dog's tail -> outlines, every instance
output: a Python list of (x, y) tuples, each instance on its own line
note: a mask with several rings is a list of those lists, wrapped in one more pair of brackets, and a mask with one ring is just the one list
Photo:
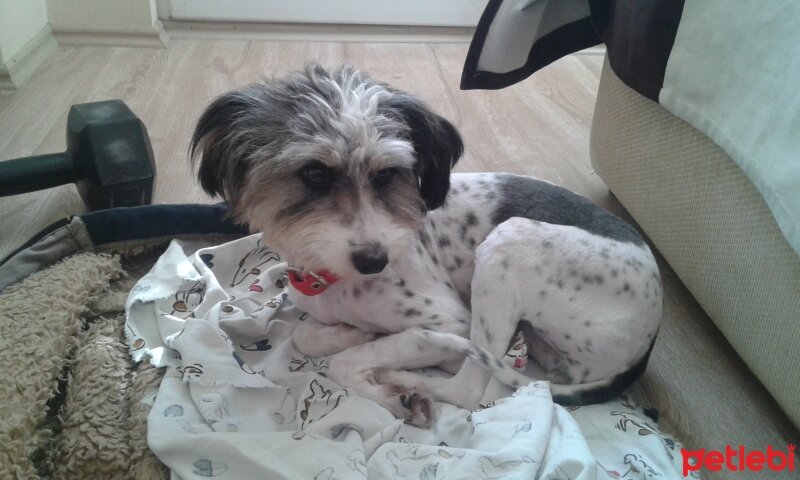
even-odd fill
[[(646, 368), (649, 357), (655, 343), (655, 338), (644, 356), (635, 364), (627, 370), (610, 378), (579, 384), (555, 384), (551, 383), (550, 387), (554, 402), (564, 405), (584, 405), (604, 402), (613, 398), (618, 395), (634, 382), (643, 373)], [(501, 359), (495, 357), (486, 350), (478, 346), (468, 339), (454, 334), (438, 332), (423, 329), (419, 332), (427, 341), (447, 351), (455, 351), (474, 360), (487, 370), (499, 381), (505, 385), (515, 389), (523, 385), (530, 383), (533, 379), (517, 371)]]

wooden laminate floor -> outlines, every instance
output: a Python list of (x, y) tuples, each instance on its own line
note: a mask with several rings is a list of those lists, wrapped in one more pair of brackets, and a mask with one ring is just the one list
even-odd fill
[[(457, 167), (457, 171), (505, 171), (534, 175), (565, 186), (626, 217), (625, 213), (590, 166), (588, 142), (593, 109), (603, 57), (598, 55), (578, 54), (564, 58), (516, 86), (498, 91), (460, 91), (458, 85), (468, 44), (294, 43), (175, 40), (165, 49), (84, 47), (60, 48), (54, 58), (16, 93), (0, 95), (0, 160), (55, 151), (65, 148), (65, 121), (70, 104), (121, 98), (146, 122), (159, 169), (154, 203), (213, 203), (197, 186), (188, 167), (187, 145), (196, 120), (202, 109), (215, 95), (271, 75), (300, 67), (306, 60), (315, 59), (328, 66), (349, 61), (380, 79), (420, 96), (461, 130), (467, 153)], [(639, 392), (662, 410), (666, 425), (696, 448), (751, 440), (781, 442), (791, 430), (780, 426), (786, 420), (774, 412), (775, 406), (752, 379), (674, 273), (662, 262), (666, 294), (663, 339), (658, 345)], [(714, 437), (721, 418), (705, 420), (694, 412), (677, 410), (671, 399), (681, 383), (680, 374), (670, 367), (671, 356), (692, 356), (690, 348), (717, 348), (721, 359), (730, 365), (720, 383), (735, 386), (734, 395), (745, 395), (750, 419), (729, 419), (743, 424), (725, 430), (727, 437)], [(0, 258), (46, 224), (65, 215), (81, 212), (82, 206), (72, 185), (35, 193), (0, 199)]]
[[(602, 59), (599, 55), (577, 55), (566, 58), (519, 86), (499, 91), (461, 91), (458, 87), (467, 44), (297, 43), (174, 40), (167, 49), (82, 47), (60, 49), (55, 57), (14, 95), (0, 95), (0, 160), (64, 150), (67, 111), (72, 104), (116, 98), (123, 99), (147, 126), (158, 165), (154, 203), (181, 203), (212, 202), (194, 182), (188, 164), (187, 145), (195, 123), (202, 109), (216, 95), (259, 79), (301, 67), (306, 60), (317, 60), (327, 66), (349, 61), (376, 77), (420, 96), (459, 128), (466, 142), (466, 154), (456, 169), (463, 171), (501, 170), (536, 175), (560, 184), (607, 204), (607, 191), (588, 163), (588, 136)], [(73, 185), (40, 192), (0, 199), (0, 257), (48, 223), (64, 215), (78, 212), (82, 208)]]

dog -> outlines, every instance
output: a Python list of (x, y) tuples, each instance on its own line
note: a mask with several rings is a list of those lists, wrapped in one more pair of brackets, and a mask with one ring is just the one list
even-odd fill
[[(302, 70), (250, 85), (215, 98), (200, 117), (191, 141), (190, 154), (203, 190), (226, 199), (231, 217), (250, 226), (289, 265), (290, 301), (312, 315), (292, 334), (295, 347), (307, 357), (329, 356), (328, 378), (387, 408), (396, 416), (420, 427), (430, 424), (432, 399), (474, 410), (491, 376), (514, 388), (531, 381), (501, 360), (515, 336), (522, 332), (530, 355), (547, 374), (555, 400), (565, 404), (601, 402), (622, 391), (644, 371), (662, 315), (662, 289), (657, 264), (647, 244), (632, 226), (569, 190), (535, 178), (501, 173), (450, 173), (465, 148), (455, 127), (413, 96), (377, 80), (349, 65), (330, 70), (311, 62)], [(412, 370), (436, 366), (453, 376), (433, 379)]]

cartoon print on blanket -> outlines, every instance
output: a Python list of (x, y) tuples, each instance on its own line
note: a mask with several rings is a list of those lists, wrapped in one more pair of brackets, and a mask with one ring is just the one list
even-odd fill
[[(493, 382), (484, 396), (485, 408), (472, 413), (446, 404), (434, 404), (435, 423), (430, 429), (420, 429), (397, 420), (389, 411), (326, 378), (328, 359), (303, 356), (292, 346), (292, 330), (309, 317), (287, 301), (286, 265), (255, 235), (187, 254), (178, 240), (173, 242), (147, 275), (141, 278), (126, 300), (126, 333), (133, 359), (167, 367), (148, 419), (148, 446), (172, 471), (176, 478), (318, 478), (322, 479), (395, 478), (443, 479), (452, 478), (494, 479), (499, 478), (607, 478), (610, 471), (629, 479), (646, 465), (653, 478), (680, 478), (680, 459), (672, 458), (664, 448), (666, 436), (647, 422), (639, 409), (622, 401), (568, 411), (552, 402), (547, 382), (533, 382), (510, 394)], [(527, 358), (519, 345), (506, 358), (523, 369)], [(610, 412), (621, 413), (628, 428), (615, 428), (621, 417)], [(646, 427), (649, 435), (640, 435), (638, 426)]]
[(197, 281), (187, 290), (178, 291), (174, 296), (175, 301), (172, 306), (172, 310), (171, 314), (183, 318), (194, 315), (194, 311), (202, 302), (205, 290), (205, 283), (202, 281)]
[(321, 419), (337, 407), (342, 399), (348, 396), (347, 390), (341, 389), (335, 391), (327, 390), (315, 379), (308, 385), (311, 392), (308, 396), (303, 398), (303, 408), (300, 412), (300, 418), (302, 419), (301, 428), (304, 429), (313, 422)]

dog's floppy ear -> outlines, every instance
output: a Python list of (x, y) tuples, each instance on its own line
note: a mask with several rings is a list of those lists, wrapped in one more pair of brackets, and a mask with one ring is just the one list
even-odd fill
[(217, 195), (231, 202), (240, 190), (245, 179), (248, 169), (247, 152), (242, 137), (236, 133), (242, 131), (238, 126), (249, 117), (248, 113), (252, 110), (251, 96), (244, 90), (229, 92), (218, 97), (208, 106), (199, 119), (190, 143), (190, 157), (193, 165), (197, 161), (196, 154), (201, 153), (197, 175), (203, 189), (212, 196)]
[(407, 94), (397, 92), (387, 100), (387, 107), (400, 116), (409, 128), (409, 133), (417, 158), (415, 171), (419, 179), (420, 192), (428, 210), (433, 210), (443, 205), (450, 185), (450, 172), (463, 153), (463, 143), (457, 130), (450, 122), (432, 111), (420, 101)]

